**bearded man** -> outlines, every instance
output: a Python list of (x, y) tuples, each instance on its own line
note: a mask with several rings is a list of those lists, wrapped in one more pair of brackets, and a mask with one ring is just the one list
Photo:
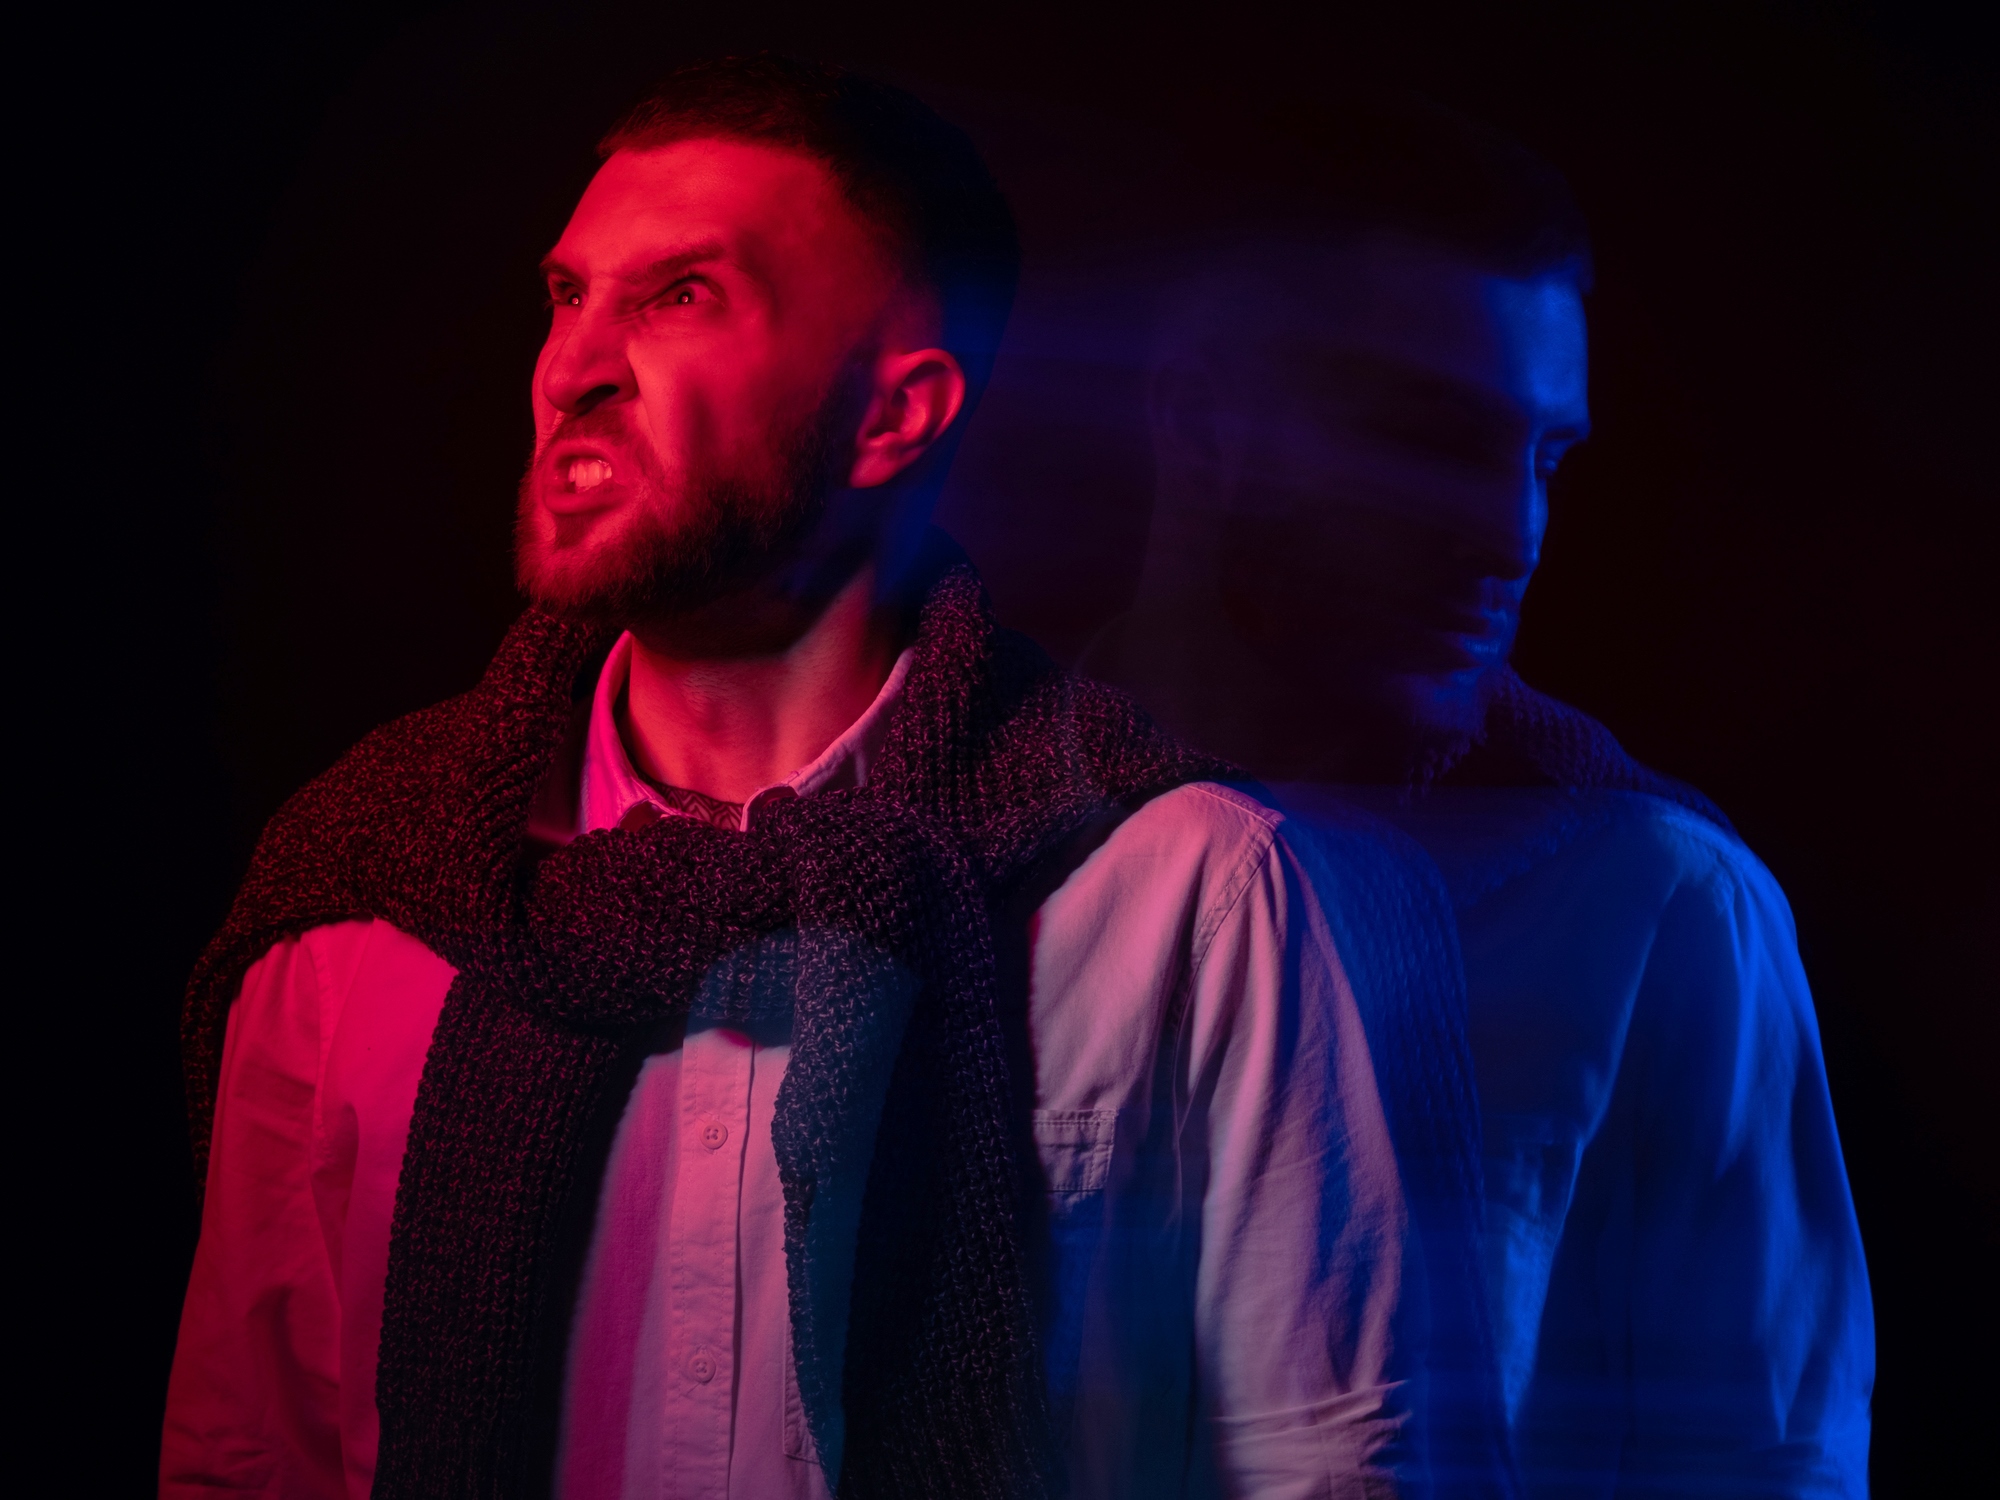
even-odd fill
[(1359, 96), (1328, 120), (1330, 146), (1292, 158), (1292, 215), (1207, 254), (1172, 286), (1153, 369), (1151, 419), (1159, 492), (1138, 601), (1094, 643), (1084, 668), (1129, 688), (1169, 726), (1269, 778), (1294, 816), (1346, 836), (1359, 806), (1402, 826), (1455, 917), (1483, 1139), (1485, 1277), (1505, 1408), (1529, 1492), (1538, 1495), (1865, 1495), (1874, 1341), (1866, 1272), (1809, 994), (1784, 893), (1705, 796), (1636, 763), (1601, 724), (1527, 686), (1507, 663), (1547, 525), (1549, 477), (1589, 429), (1584, 304), (1592, 257), (1581, 214), (1559, 175), (1514, 144), (1417, 100)]
[(474, 690), (379, 730), (280, 811), (189, 991), (185, 1038), (206, 1205), (168, 1398), (163, 1494), (742, 1497), (1321, 1494), (1391, 1479), (1407, 1455), (1401, 1186), (1354, 995), (1277, 813), (1219, 782), (1229, 768), (1171, 741), (1120, 695), (1059, 673), (1030, 643), (995, 626), (976, 575), (926, 521), (951, 449), (990, 367), (1017, 271), (1011, 216), (968, 141), (907, 95), (834, 69), (760, 58), (706, 63), (675, 74), (606, 137), (603, 163), (545, 264), (552, 325), (531, 386), (538, 441), (519, 496), (519, 581), (532, 601)]

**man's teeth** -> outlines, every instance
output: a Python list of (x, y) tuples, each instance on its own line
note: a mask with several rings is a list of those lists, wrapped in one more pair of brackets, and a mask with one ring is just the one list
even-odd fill
[(600, 459), (590, 458), (579, 458), (571, 461), (568, 468), (568, 480), (571, 488), (577, 492), (592, 489), (608, 481), (613, 472), (610, 464)]

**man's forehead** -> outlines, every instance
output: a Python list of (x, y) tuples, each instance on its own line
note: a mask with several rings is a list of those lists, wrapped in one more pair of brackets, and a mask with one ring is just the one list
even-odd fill
[(679, 141), (649, 150), (619, 150), (605, 162), (586, 189), (550, 258), (578, 269), (607, 274), (644, 267), (661, 256), (698, 245), (715, 246), (724, 254), (815, 250), (822, 255), (859, 251), (869, 236), (822, 163), (800, 153), (744, 142), (703, 138)]
[(1510, 278), (1428, 245), (1385, 236), (1325, 250), (1308, 261), (1294, 261), (1283, 302), (1289, 316), (1279, 335), (1297, 358), (1314, 349), (1334, 367), (1396, 369), (1470, 390), (1489, 389), (1553, 417), (1582, 421), (1586, 402), (1587, 339), (1581, 296), (1566, 277)]
[(1587, 408), (1587, 333), (1581, 296), (1572, 281), (1559, 275), (1528, 279), (1490, 278), (1483, 294), (1500, 334), (1502, 357), (1516, 392), (1533, 408), (1578, 419)]

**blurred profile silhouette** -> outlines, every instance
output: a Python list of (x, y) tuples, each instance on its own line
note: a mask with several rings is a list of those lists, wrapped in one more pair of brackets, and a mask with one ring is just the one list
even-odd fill
[(1585, 217), (1558, 171), (1515, 143), (1418, 99), (1355, 93), (1315, 118), (1267, 122), (1237, 158), (1262, 163), (1268, 187), (1163, 275), (1147, 403), (1158, 489), (1137, 598), (1087, 649), (1081, 668), (1129, 689), (1176, 731), (1268, 779), (1298, 818), (1341, 826), (1358, 805), (1396, 825), (1435, 867), (1456, 924), (1482, 1133), (1484, 1282), (1505, 1409), (1531, 1494), (1865, 1494), (1874, 1337), (1866, 1272), (1789, 906), (1770, 875), (1701, 792), (1638, 764), (1600, 723), (1526, 685), (1509, 664), (1524, 595), (1542, 554), (1550, 476), (1590, 429), (1585, 302), (1595, 272)]

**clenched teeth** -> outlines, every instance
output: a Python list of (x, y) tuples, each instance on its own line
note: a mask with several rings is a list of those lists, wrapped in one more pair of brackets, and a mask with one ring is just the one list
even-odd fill
[(571, 460), (568, 465), (567, 482), (573, 491), (584, 491), (593, 489), (609, 481), (612, 476), (612, 466), (601, 458), (580, 457)]

